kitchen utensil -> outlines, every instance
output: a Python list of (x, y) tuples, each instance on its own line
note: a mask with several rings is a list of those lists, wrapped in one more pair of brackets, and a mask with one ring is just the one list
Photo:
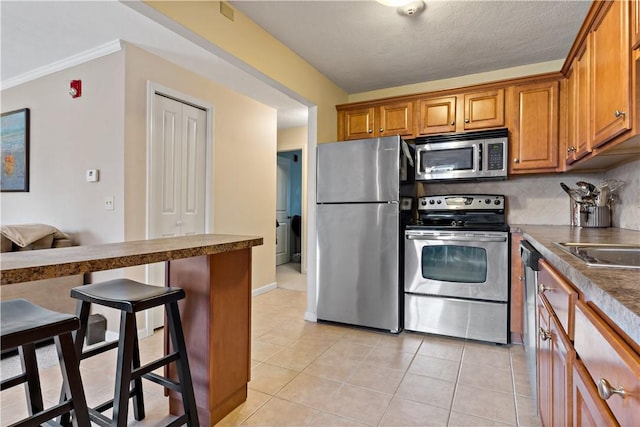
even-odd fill
[(593, 198), (587, 194), (587, 192), (581, 189), (574, 189), (569, 187), (565, 184), (561, 182), (560, 185), (563, 190), (569, 195), (572, 200), (579, 204), (594, 204)]
[(625, 185), (625, 182), (620, 180), (614, 179), (604, 181), (597, 186), (598, 195), (596, 199), (596, 206), (611, 206), (617, 198), (617, 192), (621, 187)]
[(590, 183), (583, 181), (579, 181), (575, 183), (578, 187), (584, 190), (589, 194), (593, 194), (597, 192), (597, 190), (596, 186)]

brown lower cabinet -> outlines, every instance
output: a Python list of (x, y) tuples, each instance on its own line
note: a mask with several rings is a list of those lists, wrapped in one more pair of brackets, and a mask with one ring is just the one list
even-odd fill
[(640, 426), (640, 356), (626, 338), (620, 334), (591, 302), (586, 302), (571, 283), (546, 261), (540, 261), (539, 285), (537, 302), (538, 330), (537, 350), (539, 415), (544, 426)]
[(618, 426), (616, 419), (594, 389), (592, 385), (591, 379), (584, 365), (580, 360), (576, 360), (573, 365), (572, 373), (573, 379), (572, 396), (573, 394), (573, 421), (572, 425), (576, 427), (589, 427)]
[(549, 304), (542, 297), (538, 299), (538, 322), (539, 326), (538, 335), (538, 388), (539, 414), (544, 426), (571, 426), (572, 413), (570, 409), (572, 384), (571, 377), (571, 368), (575, 358), (575, 351), (564, 330)]

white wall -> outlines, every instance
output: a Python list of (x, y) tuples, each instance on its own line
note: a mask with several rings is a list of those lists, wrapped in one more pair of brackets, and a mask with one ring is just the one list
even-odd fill
[[(1, 91), (1, 112), (24, 108), (30, 108), (30, 191), (23, 193), (0, 193), (1, 224), (45, 223), (52, 225), (70, 235), (76, 244), (90, 244), (122, 241), (124, 237), (124, 121), (124, 53), (119, 52)], [(70, 80), (82, 80), (82, 96), (73, 100), (68, 93)], [(93, 183), (85, 182), (86, 169), (100, 169), (100, 181)], [(115, 196), (115, 211), (103, 210), (104, 196)]]

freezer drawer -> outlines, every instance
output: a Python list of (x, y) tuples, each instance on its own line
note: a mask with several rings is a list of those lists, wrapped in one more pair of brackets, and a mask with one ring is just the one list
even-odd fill
[(354, 204), (318, 205), (317, 214), (317, 272), (318, 294), (317, 319), (388, 330), (397, 333), (400, 327), (400, 319), (399, 252), (399, 217), (398, 206), (395, 202), (382, 204)]
[(423, 295), (405, 294), (405, 330), (423, 332), (504, 344), (508, 343), (508, 304), (438, 297)]

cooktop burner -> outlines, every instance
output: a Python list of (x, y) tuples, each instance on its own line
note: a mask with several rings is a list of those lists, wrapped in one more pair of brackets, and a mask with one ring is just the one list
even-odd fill
[(508, 231), (505, 215), (505, 196), (499, 195), (475, 194), (477, 195), (455, 195), (427, 196), (419, 198), (418, 205), (418, 219), (407, 225), (406, 229), (453, 229), (476, 230), (491, 230)]

